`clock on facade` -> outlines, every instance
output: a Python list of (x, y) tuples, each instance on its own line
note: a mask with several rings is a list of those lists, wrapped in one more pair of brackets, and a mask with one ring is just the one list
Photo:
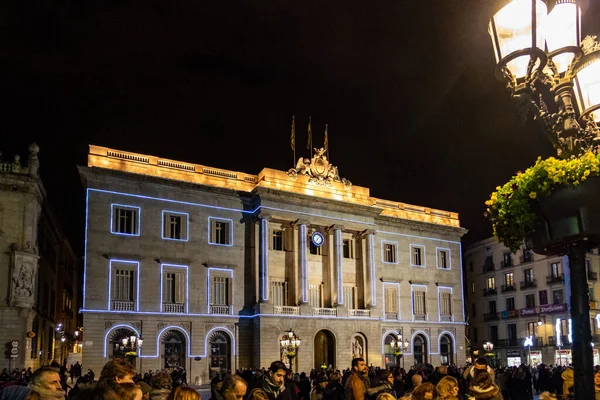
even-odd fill
[(312, 244), (318, 247), (320, 247), (324, 242), (324, 236), (319, 232), (314, 232), (311, 237)]

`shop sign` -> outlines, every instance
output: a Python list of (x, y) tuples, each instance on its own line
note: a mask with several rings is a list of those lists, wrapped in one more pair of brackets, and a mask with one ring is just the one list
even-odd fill
[(562, 355), (566, 355), (564, 356), (569, 355), (570, 357), (571, 353), (571, 350), (556, 350), (556, 353)]
[(519, 350), (507, 350), (507, 357), (520, 357), (521, 355), (521, 351)]
[(528, 316), (540, 314), (539, 313), (538, 307), (532, 307), (530, 308), (525, 308), (521, 309), (521, 316)]
[(501, 319), (505, 319), (513, 317), (518, 317), (518, 311), (516, 310), (507, 310), (501, 312)]
[(550, 314), (555, 313), (566, 312), (568, 309), (566, 302), (561, 304), (557, 304), (545, 305), (539, 307), (540, 309), (540, 313)]
[(530, 355), (532, 358), (538, 357), (541, 357), (541, 351), (532, 351), (531, 350)]

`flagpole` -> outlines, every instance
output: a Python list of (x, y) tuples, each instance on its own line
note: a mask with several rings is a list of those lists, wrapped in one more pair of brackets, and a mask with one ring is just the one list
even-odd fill
[(312, 137), (312, 128), (311, 126), (312, 118), (313, 117), (309, 116), (309, 139), (310, 155), (311, 161), (313, 157), (313, 147), (312, 142), (313, 144)]
[(296, 158), (295, 141), (296, 143), (295, 136), (295, 115), (293, 116), (292, 125), (292, 138), (293, 144), (292, 142), (293, 152), (293, 161), (292, 168), (294, 168), (296, 164)]
[(329, 141), (328, 128), (328, 124), (326, 124), (325, 129), (325, 145), (327, 157), (328, 160), (330, 160), (329, 149)]

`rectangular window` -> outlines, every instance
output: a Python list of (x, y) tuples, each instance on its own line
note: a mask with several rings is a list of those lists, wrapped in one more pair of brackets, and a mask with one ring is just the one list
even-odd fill
[(425, 291), (421, 291), (420, 290), (416, 291), (413, 291), (413, 314), (417, 317), (424, 317), (421, 319), (424, 319), (426, 312)]
[(517, 329), (516, 324), (508, 324), (508, 331), (509, 345), (514, 346), (517, 344)]
[(111, 295), (111, 309), (117, 311), (133, 311), (135, 308), (135, 301), (136, 297), (135, 288), (135, 271), (131, 269), (117, 268), (112, 270)]
[(390, 243), (385, 243), (384, 241), (383, 246), (383, 261), (386, 263), (396, 263), (396, 244)]
[(139, 219), (140, 209), (139, 207), (123, 205), (113, 204), (111, 205), (112, 225), (112, 233), (117, 234), (139, 236)]
[(344, 239), (343, 242), (343, 258), (350, 259), (354, 258), (353, 255), (353, 240), (349, 239)]
[(528, 332), (528, 336), (536, 336), (536, 322), (529, 322), (527, 332)]
[(472, 303), (471, 308), (471, 317), (475, 317), (476, 315), (476, 303)]
[(553, 304), (561, 304), (564, 302), (563, 299), (563, 290), (561, 289), (557, 290), (553, 290), (552, 292), (553, 300)]
[(506, 287), (510, 287), (514, 286), (514, 275), (512, 272), (510, 273), (505, 274), (505, 283)]
[(163, 210), (163, 229), (162, 238), (164, 239), (177, 240), (188, 241), (188, 214), (184, 213), (180, 213), (176, 212)]
[(343, 288), (343, 292), (344, 302), (345, 306), (350, 309), (355, 309), (357, 308), (355, 302), (356, 296), (355, 298), (356, 287), (352, 286), (344, 286)]
[(496, 301), (494, 300), (488, 302), (488, 312), (492, 314), (497, 312)]
[(213, 276), (211, 284), (211, 305), (216, 306), (229, 306), (229, 277)]
[(233, 243), (233, 237), (232, 220), (220, 219), (216, 219), (209, 216), (209, 223), (210, 231), (209, 244), (222, 245), (231, 246)]
[(489, 289), (494, 289), (496, 287), (495, 284), (495, 278), (493, 277), (488, 277), (486, 280), (486, 287)]
[(451, 293), (447, 292), (440, 292), (440, 314), (443, 315), (452, 315), (451, 298)]
[(548, 299), (547, 290), (543, 290), (539, 291), (539, 304), (542, 305), (547, 305), (548, 303)]
[(515, 309), (515, 299), (512, 297), (508, 298), (506, 298), (506, 308), (509, 312), (510, 311)]
[(398, 320), (398, 291), (396, 287), (385, 287), (385, 307), (386, 319)]
[(589, 297), (589, 301), (594, 302), (595, 302), (594, 290), (593, 287), (589, 287), (588, 289)]
[(530, 283), (534, 282), (533, 281), (533, 269), (531, 268), (529, 268), (524, 270), (524, 278), (525, 282)]
[(491, 326), (489, 327), (490, 337), (490, 341), (493, 343), (498, 343), (498, 326)]
[(531, 308), (536, 307), (535, 302), (535, 295), (533, 294), (529, 294), (525, 296), (526, 309), (527, 308)]
[(523, 249), (522, 261), (523, 263), (527, 263), (533, 261), (533, 255), (531, 250)]
[(423, 266), (425, 265), (424, 254), (424, 247), (422, 246), (412, 245), (410, 246), (411, 250), (411, 265), (414, 266)]
[(283, 251), (283, 231), (281, 230), (273, 230), (272, 237), (272, 249), (276, 251)]
[(163, 273), (163, 312), (173, 312), (182, 313), (185, 311), (184, 306), (186, 295), (186, 284), (185, 273), (172, 271), (167, 271)]
[(312, 241), (309, 241), (309, 253), (313, 255), (322, 255), (322, 246), (316, 246)]
[(312, 307), (317, 308), (321, 308), (322, 306), (321, 289), (321, 285), (319, 285), (309, 284), (309, 303)]
[(503, 266), (506, 267), (511, 267), (512, 265), (512, 257), (510, 252), (507, 252), (503, 254)]
[(560, 277), (562, 275), (562, 271), (561, 267), (560, 262), (553, 262), (555, 263), (551, 263), (551, 276), (554, 278)]
[(271, 281), (271, 294), (273, 305), (278, 306), (287, 306), (288, 288), (288, 283), (279, 281)]
[(487, 255), (485, 258), (483, 270), (484, 273), (487, 272), (493, 271), (494, 269), (493, 256), (491, 255)]
[(438, 268), (443, 269), (449, 269), (450, 267), (450, 259), (449, 261), (450, 254), (449, 250), (445, 249), (438, 249), (438, 255), (437, 260), (438, 264)]

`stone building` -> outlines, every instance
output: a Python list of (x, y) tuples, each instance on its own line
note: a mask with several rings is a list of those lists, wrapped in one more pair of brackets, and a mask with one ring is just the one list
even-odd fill
[(78, 304), (79, 262), (56, 220), (55, 214), (48, 203), (45, 189), (39, 177), (38, 145), (31, 144), (27, 164), (22, 166), (19, 154), (15, 155), (13, 162), (0, 159), (0, 276), (4, 277), (0, 286), (0, 297), (5, 300), (0, 303), (0, 320), (2, 324), (0, 331), (0, 341), (5, 347), (6, 351), (0, 363), (0, 368), (35, 368), (53, 361), (62, 362), (73, 349), (77, 349), (74, 333), (78, 327), (76, 310)]
[[(408, 368), (414, 362), (465, 363), (463, 296), (460, 239), (464, 232), (456, 213), (374, 198), (366, 187), (357, 187), (341, 177), (320, 148), (312, 159), (300, 158), (297, 167), (286, 172), (267, 168), (254, 175), (90, 145), (87, 167), (79, 167), (86, 188), (86, 240), (83, 314), (86, 337), (84, 345), (84, 365), (96, 370), (113, 357), (134, 360), (140, 372), (179, 365), (188, 369), (188, 376), (205, 382), (215, 372), (238, 368), (265, 366), (275, 360), (289, 361), (279, 342), (291, 328), (302, 341), (293, 363), (295, 371), (307, 371), (325, 364), (338, 368), (349, 368), (352, 357), (361, 356), (374, 366), (393, 365), (399, 361)], [(390, 343), (398, 339), (407, 346), (400, 361)], [(141, 348), (136, 348), (130, 337), (143, 339)]]
[[(538, 255), (522, 247), (515, 255), (493, 237), (474, 244), (465, 251), (467, 298), (467, 312), (469, 316), (469, 336), (473, 350), (483, 354), (483, 343), (489, 340), (494, 346), (489, 356), (501, 365), (540, 364), (557, 364), (568, 365), (572, 363), (572, 355), (570, 307), (570, 274), (568, 257)], [(600, 258), (596, 249), (587, 254), (588, 280), (591, 310), (594, 365), (600, 365), (598, 350), (600, 346), (600, 286), (598, 282), (598, 271), (600, 267)]]

